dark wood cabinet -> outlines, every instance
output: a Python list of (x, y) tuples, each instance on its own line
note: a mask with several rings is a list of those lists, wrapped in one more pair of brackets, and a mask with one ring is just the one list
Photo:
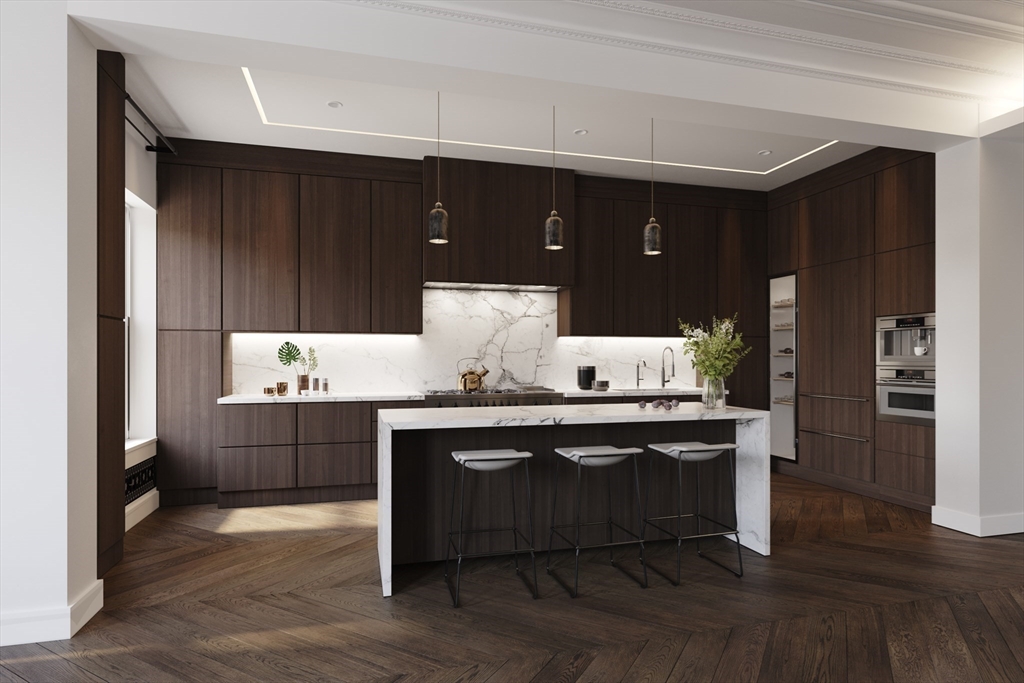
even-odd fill
[(217, 400), (221, 391), (222, 336), (220, 332), (198, 331), (157, 331), (157, 434), (158, 438), (157, 485), (160, 490), (209, 488), (216, 487), (217, 417)]
[(298, 299), (299, 184), (298, 175), (229, 169), (223, 170), (223, 326), (226, 331), (295, 331), (299, 330)]
[(874, 189), (873, 176), (865, 176), (803, 199), (799, 203), (799, 231), (798, 246), (800, 267), (804, 268), (872, 254), (874, 247)]
[(933, 459), (918, 457), (902, 453), (897, 453), (876, 449), (874, 462), (875, 472), (875, 481), (878, 485), (924, 497), (933, 505), (935, 494), (935, 463)]
[(371, 331), (371, 181), (304, 175), (300, 177), (299, 198), (299, 259), (298, 264), (299, 330), (313, 332), (366, 333)]
[(97, 408), (97, 576), (101, 578), (106, 571), (121, 559), (123, 548), (122, 540), (125, 532), (125, 457), (124, 452), (125, 428), (125, 326), (123, 321), (100, 316), (98, 320)]
[(874, 419), (873, 402), (867, 399), (845, 398), (811, 394), (799, 396), (799, 423), (801, 429), (867, 438), (871, 438)]
[(342, 486), (372, 483), (373, 479), (372, 455), (370, 443), (347, 443), (343, 444), (298, 445), (297, 482), (298, 487)]
[(930, 243), (917, 246), (875, 254), (875, 314), (880, 316), (885, 315), (905, 315), (935, 312), (935, 243)]
[(370, 330), (375, 333), (402, 334), (421, 334), (423, 321), (422, 300), (424, 238), (421, 231), (423, 216), (421, 184), (373, 181), (371, 191), (372, 202), (371, 217), (372, 221), (371, 312)]
[(872, 445), (869, 439), (845, 437), (811, 431), (801, 430), (799, 434), (799, 458), (801, 465), (827, 473), (867, 482), (873, 481), (874, 474)]
[(797, 335), (798, 339), (798, 385), (800, 393), (832, 395), (831, 349), (833, 316), (830, 266), (825, 265), (812, 268), (801, 269), (798, 273), (799, 306)]
[(718, 255), (717, 210), (713, 208), (677, 205), (666, 205), (663, 226), (663, 238), (667, 263), (667, 303), (666, 336), (677, 336), (679, 321), (696, 326), (702, 324), (710, 326), (713, 318), (718, 312)]
[(613, 241), (613, 199), (580, 197), (576, 199), (575, 224), (575, 266), (575, 283), (573, 287), (560, 290), (558, 294), (558, 336), (610, 336), (614, 334), (612, 310), (613, 302), (613, 274), (609, 270), (615, 248)]
[(767, 211), (768, 238), (768, 274), (772, 277), (789, 274), (796, 271), (799, 266), (799, 202), (793, 202)]
[(874, 175), (875, 197), (875, 249), (877, 253), (935, 242), (935, 155), (927, 154), (910, 161), (882, 170)]
[(286, 445), (296, 443), (296, 404), (247, 404), (231, 405), (218, 405), (218, 446), (225, 447)]
[[(613, 247), (612, 272), (607, 274), (613, 281), (612, 329), (615, 336), (662, 337), (666, 335), (668, 284), (668, 254), (648, 255), (643, 254), (643, 231), (651, 216), (651, 205), (647, 202), (616, 200), (613, 206)], [(664, 233), (666, 229), (663, 224), (668, 213), (666, 204), (656, 204), (653, 211)]]
[(749, 336), (767, 336), (768, 314), (767, 239), (764, 212), (730, 209), (723, 209), (719, 211), (718, 240), (718, 318), (726, 318), (738, 314), (738, 331)]
[(218, 493), (288, 488), (295, 488), (297, 479), (296, 470), (296, 445), (276, 446), (231, 448), (219, 448), (217, 455), (217, 483)]
[(316, 444), (370, 441), (371, 405), (364, 402), (323, 402), (298, 405), (298, 444)]
[(832, 335), (828, 350), (831, 357), (831, 392), (839, 396), (873, 397), (875, 388), (874, 367), (874, 316), (873, 307), (874, 269), (873, 256), (838, 262), (829, 266), (833, 314), (831, 318)]
[[(456, 159), (441, 159), (441, 200), (449, 216), (449, 244), (433, 245), (423, 240), (424, 278), (426, 282), (444, 282), (565, 286), (573, 284), (574, 259), (574, 172), (560, 169), (556, 174), (557, 209), (565, 224), (565, 249), (552, 251), (543, 248), (543, 226), (552, 209), (551, 170), (547, 168)], [(437, 200), (437, 158), (429, 157), (424, 160), (423, 225)]]
[[(621, 395), (607, 396), (597, 394), (592, 396), (578, 397), (566, 397), (564, 400), (565, 405), (578, 405), (601, 404), (620, 404), (624, 402), (632, 402), (632, 397), (622, 397)], [(637, 401), (642, 400), (638, 396)]]
[(876, 444), (877, 448), (887, 451), (934, 459), (935, 455), (935, 427), (881, 421), (877, 421), (875, 426)]
[(221, 330), (221, 169), (160, 163), (157, 173), (158, 193), (157, 220), (157, 278), (158, 282), (157, 319), (158, 329), (203, 330)]
[(769, 409), (769, 343), (766, 337), (744, 337), (743, 341), (751, 348), (751, 352), (740, 362), (734, 373), (726, 382), (726, 389), (730, 392), (726, 404), (765, 410)]
[[(124, 189), (125, 185), (125, 94), (123, 88), (124, 60), (119, 53), (105, 52), (109, 57), (101, 60), (97, 69), (97, 252), (97, 310), (99, 315), (123, 320), (125, 316), (125, 259), (126, 237)], [(105, 66), (115, 71), (113, 75), (109, 74)]]

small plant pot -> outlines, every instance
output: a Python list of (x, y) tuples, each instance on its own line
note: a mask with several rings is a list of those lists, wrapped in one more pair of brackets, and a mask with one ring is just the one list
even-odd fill
[(308, 374), (301, 374), (297, 376), (297, 384), (300, 395), (303, 390), (309, 390), (309, 380), (310, 378)]

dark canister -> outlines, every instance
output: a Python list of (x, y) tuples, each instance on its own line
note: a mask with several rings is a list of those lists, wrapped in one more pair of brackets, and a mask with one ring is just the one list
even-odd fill
[(588, 390), (592, 389), (592, 385), (596, 375), (595, 366), (577, 366), (577, 383), (580, 390)]

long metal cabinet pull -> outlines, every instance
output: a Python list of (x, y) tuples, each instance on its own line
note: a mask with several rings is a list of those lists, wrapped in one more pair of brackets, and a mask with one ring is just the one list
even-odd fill
[(870, 399), (864, 398), (859, 398), (836, 396), (831, 395), (813, 394), (806, 394), (807, 397), (830, 399), (839, 400), (861, 402), (866, 402)]
[(869, 441), (868, 439), (820, 431), (803, 429), (801, 431), (814, 434), (843, 439), (856, 441), (866, 443)]

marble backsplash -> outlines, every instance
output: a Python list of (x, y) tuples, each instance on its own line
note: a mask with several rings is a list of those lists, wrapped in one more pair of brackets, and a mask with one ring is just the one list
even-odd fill
[(695, 375), (689, 360), (682, 355), (680, 338), (557, 337), (555, 293), (424, 289), (423, 296), (423, 335), (315, 334), (293, 333), (235, 333), (231, 335), (231, 382), (233, 394), (256, 394), (279, 381), (289, 381), (293, 392), (296, 373), (278, 362), (277, 349), (284, 341), (292, 341), (304, 351), (314, 346), (320, 366), (311, 376), (329, 377), (332, 392), (422, 391), (455, 388), (458, 371), (469, 365), (488, 367), (487, 388), (541, 385), (561, 390), (575, 389), (577, 365), (595, 365), (598, 379), (608, 379), (612, 387), (629, 388), (636, 386), (636, 363), (643, 357), (649, 366), (644, 372), (643, 387), (658, 387), (662, 349), (668, 344), (675, 350), (677, 375), (670, 386), (694, 385)]

